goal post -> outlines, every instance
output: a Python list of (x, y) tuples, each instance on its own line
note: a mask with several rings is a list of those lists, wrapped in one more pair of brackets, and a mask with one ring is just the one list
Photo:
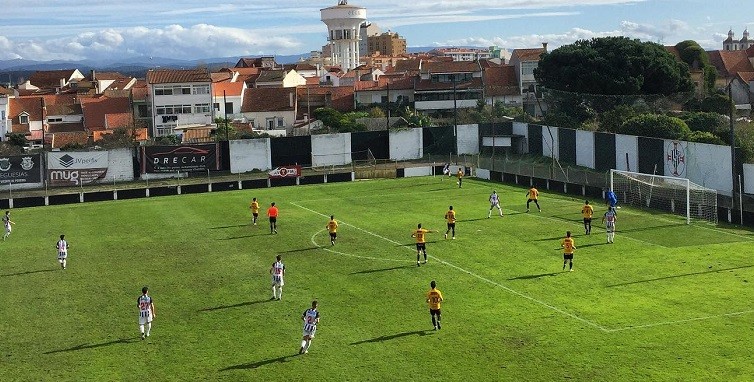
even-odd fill
[(681, 178), (640, 173), (612, 169), (610, 173), (610, 188), (616, 195), (620, 203), (642, 208), (651, 208), (685, 216), (687, 224), (690, 224), (692, 218), (717, 223), (717, 191), (697, 184), (686, 178)]

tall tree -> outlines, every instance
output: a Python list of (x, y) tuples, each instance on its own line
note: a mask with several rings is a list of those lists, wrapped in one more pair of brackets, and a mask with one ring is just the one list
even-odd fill
[(666, 95), (693, 90), (693, 84), (687, 66), (680, 62), (660, 44), (621, 37), (606, 37), (587, 40), (580, 40), (572, 44), (563, 46), (543, 55), (534, 74), (538, 82), (546, 88), (571, 92), (604, 95), (630, 95), (659, 94)]

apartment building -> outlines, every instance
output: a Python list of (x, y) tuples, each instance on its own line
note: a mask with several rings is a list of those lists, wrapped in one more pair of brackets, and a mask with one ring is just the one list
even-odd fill
[(176, 134), (181, 135), (184, 130), (190, 128), (208, 127), (214, 128), (212, 81), (210, 74), (206, 69), (192, 69), (190, 70), (151, 70), (147, 72), (147, 82), (152, 103), (152, 127), (151, 136), (158, 137)]

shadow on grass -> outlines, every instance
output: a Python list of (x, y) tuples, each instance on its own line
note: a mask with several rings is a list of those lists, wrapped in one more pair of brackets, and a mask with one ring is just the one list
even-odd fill
[(252, 223), (248, 223), (246, 224), (242, 224), (225, 226), (211, 227), (209, 228), (212, 229), (222, 229), (233, 228), (242, 227), (253, 226), (253, 224)]
[(467, 219), (458, 219), (457, 222), (470, 222), (483, 220), (487, 220), (489, 218), (485, 217), (479, 217), (481, 218)]
[(295, 354), (289, 355), (276, 358), (269, 359), (261, 361), (249, 363), (230, 366), (219, 370), (220, 371), (238, 370), (249, 369), (255, 369), (262, 366), (275, 363), (284, 363), (289, 361), (295, 358), (299, 354)]
[(558, 274), (563, 272), (550, 272), (552, 273), (547, 273), (530, 275), (526, 275), (510, 278), (506, 280), (524, 280), (535, 279), (543, 277), (557, 276)]
[(268, 299), (263, 300), (251, 301), (230, 305), (225, 305), (200, 309), (199, 308), (198, 312), (205, 312), (218, 310), (234, 308), (253, 305), (262, 303), (271, 302), (274, 300)]
[(259, 236), (270, 236), (274, 235), (268, 232), (261, 232), (259, 233), (247, 235), (236, 236), (224, 238), (219, 238), (215, 240), (232, 240), (248, 238)]
[(371, 343), (382, 342), (392, 340), (398, 338), (414, 335), (425, 336), (430, 334), (434, 331), (428, 330), (416, 330), (418, 331), (407, 332), (390, 335), (382, 336), (370, 339), (368, 339), (351, 343), (350, 345), (357, 345), (367, 343)]
[(351, 273), (352, 275), (357, 274), (367, 274), (381, 272), (394, 270), (407, 268), (411, 268), (413, 267), (403, 266), (396, 266), (394, 267), (378, 269), (366, 270), (354, 272)]
[(4, 277), (17, 276), (31, 274), (39, 273), (52, 272), (58, 270), (58, 268), (54, 268), (56, 269), (49, 269), (37, 270), (20, 272), (7, 274), (0, 275), (0, 277)]
[(707, 274), (723, 272), (728, 271), (741, 269), (750, 268), (754, 267), (754, 265), (746, 265), (744, 266), (735, 267), (713, 270), (703, 271), (662, 277), (651, 279), (641, 280), (635, 281), (616, 284), (608, 285), (605, 287), (614, 287), (630, 285), (651, 282), (677, 278), (691, 276)]
[(302, 252), (315, 250), (320, 248), (321, 247), (314, 246), (313, 247), (309, 247), (305, 248), (295, 249), (284, 251), (278, 251), (278, 253), (289, 253)]
[(599, 243), (594, 243), (579, 245), (578, 248), (585, 248), (595, 246), (609, 245), (608, 244), (607, 242), (601, 242)]
[(45, 352), (42, 354), (50, 354), (90, 349), (109, 346), (119, 344), (132, 343), (140, 340), (136, 337), (134, 338), (123, 338), (106, 342), (94, 344), (82, 344), (69, 348)]

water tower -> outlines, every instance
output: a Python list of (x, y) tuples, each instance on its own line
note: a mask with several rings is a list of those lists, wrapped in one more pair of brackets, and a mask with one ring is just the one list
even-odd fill
[(328, 26), (328, 40), (331, 47), (331, 57), (333, 65), (338, 65), (345, 71), (353, 69), (359, 65), (359, 54), (360, 27), (366, 20), (366, 8), (348, 4), (347, 0), (339, 0), (338, 5), (326, 8), (321, 10), (321, 20)]

